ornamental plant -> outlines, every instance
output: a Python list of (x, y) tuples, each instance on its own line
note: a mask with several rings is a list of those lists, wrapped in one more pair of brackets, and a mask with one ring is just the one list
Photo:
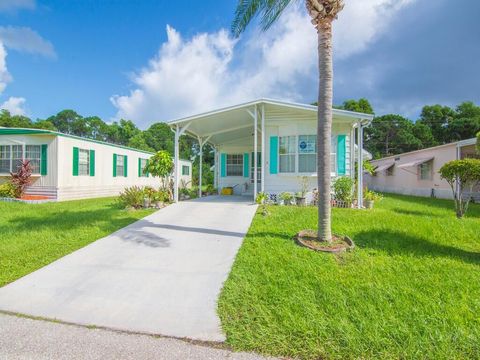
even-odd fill
[(168, 151), (163, 150), (159, 151), (149, 159), (148, 163), (144, 170), (144, 173), (148, 173), (155, 177), (159, 177), (161, 180), (161, 189), (168, 189), (169, 185), (169, 179), (172, 173), (174, 166), (173, 162), (172, 157)]
[(442, 179), (446, 180), (451, 187), (454, 199), (456, 214), (457, 218), (462, 218), (468, 210), (468, 207), (471, 197), (463, 195), (466, 192), (471, 193), (474, 187), (478, 186), (480, 183), (480, 159), (464, 159), (462, 160), (455, 160), (447, 162), (440, 168), (439, 172)]
[(333, 186), (335, 198), (337, 200), (347, 202), (351, 202), (353, 199), (354, 190), (353, 192), (354, 185), (354, 181), (351, 177), (345, 176), (336, 179)]
[(124, 208), (130, 208), (139, 209), (143, 207), (144, 194), (144, 189), (139, 186), (132, 186), (124, 189), (120, 194), (118, 200), (119, 204)]
[(10, 172), (11, 177), (10, 182), (15, 186), (16, 192), (16, 197), (21, 198), (24, 194), (26, 189), (31, 183), (32, 168), (29, 160), (23, 160), (20, 166), (16, 172)]
[(14, 186), (11, 182), (7, 182), (0, 185), (0, 198), (15, 198), (17, 195), (17, 191), (16, 186)]

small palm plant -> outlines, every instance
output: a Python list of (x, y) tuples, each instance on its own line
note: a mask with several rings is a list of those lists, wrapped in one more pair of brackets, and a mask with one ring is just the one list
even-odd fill
[[(331, 181), (330, 166), (332, 114), (333, 100), (333, 73), (332, 50), (332, 25), (338, 14), (344, 7), (344, 0), (305, 0), (305, 4), (313, 25), (317, 31), (318, 37), (319, 79), (318, 108), (317, 143), (318, 155), (317, 163), (318, 175), (318, 240), (332, 242), (330, 193)], [(235, 36), (239, 36), (256, 16), (261, 15), (260, 22), (263, 30), (269, 29), (277, 20), (289, 4), (293, 3), (293, 0), (238, 0), (235, 16), (232, 26), (232, 32)]]

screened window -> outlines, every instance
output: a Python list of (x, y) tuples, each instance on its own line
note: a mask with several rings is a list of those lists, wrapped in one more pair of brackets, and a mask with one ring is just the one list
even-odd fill
[(25, 150), (25, 159), (30, 161), (30, 164), (32, 169), (32, 173), (40, 173), (41, 153), (41, 146), (39, 145), (26, 145)]
[(1, 145), (0, 148), (0, 173), (9, 173), (11, 170), (11, 146), (9, 145)]
[(420, 179), (423, 180), (431, 180), (432, 178), (432, 162), (430, 161), (419, 165)]
[(148, 161), (147, 159), (140, 159), (140, 177), (148, 177), (148, 175), (149, 174), (145, 173), (145, 169), (147, 165)]
[(226, 175), (229, 176), (243, 176), (243, 155), (241, 154), (227, 154), (226, 163)]
[(124, 176), (124, 165), (125, 167), (124, 160), (124, 156), (120, 155), (117, 155), (116, 164), (116, 176), (119, 177)]
[(89, 150), (81, 149), (79, 149), (79, 164), (78, 173), (80, 176), (85, 175), (83, 176), (88, 176), (90, 172), (90, 154)]
[(12, 145), (12, 172), (14, 172), (18, 170), (21, 166), (23, 161), (23, 146), (21, 145)]
[(316, 160), (317, 148), (316, 135), (300, 135), (298, 139), (299, 165), (299, 173), (305, 173), (309, 172), (312, 173), (316, 171)]
[(182, 175), (184, 176), (188, 176), (190, 172), (190, 170), (189, 166), (186, 165), (182, 165)]
[(295, 167), (296, 167), (295, 163), (296, 157), (296, 137), (294, 136), (279, 137), (279, 171), (282, 173), (292, 173), (296, 171)]

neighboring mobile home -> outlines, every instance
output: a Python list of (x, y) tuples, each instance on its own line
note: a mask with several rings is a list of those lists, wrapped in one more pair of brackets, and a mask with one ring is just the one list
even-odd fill
[[(0, 183), (9, 180), (10, 172), (15, 171), (20, 161), (24, 159), (29, 159), (33, 169), (33, 183), (27, 188), (27, 194), (46, 196), (60, 201), (64, 200), (110, 196), (118, 195), (125, 187), (136, 185), (157, 187), (161, 184), (159, 179), (142, 173), (152, 153), (134, 149), (127, 147), (42, 129), (0, 128)], [(180, 168), (179, 175), (180, 180), (191, 183), (192, 166), (190, 161), (181, 160), (178, 164)]]
[[(478, 157), (475, 148), (476, 139), (470, 139), (424, 149), (387, 157), (377, 160), (371, 162), (376, 168), (376, 172), (374, 176), (366, 174), (364, 182), (370, 188), (377, 191), (419, 196), (445, 198), (449, 199), (453, 198), (452, 191), (448, 183), (440, 177), (439, 170), (445, 163), (452, 160), (461, 159), (472, 157)], [(475, 193), (471, 194), (476, 199), (480, 200), (480, 189), (475, 189)]]
[[(316, 144), (317, 122), (317, 106), (264, 99), (258, 100), (168, 122), (175, 132), (175, 153), (178, 157), (179, 138), (183, 133), (198, 139), (201, 150), (204, 144), (209, 143), (215, 150), (214, 182), (217, 188), (233, 187), (235, 193), (255, 197), (258, 192), (267, 192), (274, 197), (283, 191), (298, 192), (301, 188), (301, 177), (307, 177), (310, 196), (313, 189), (317, 187), (317, 149)], [(349, 176), (354, 177), (355, 161), (357, 157), (362, 161), (364, 152), (356, 150), (362, 148), (363, 136), (363, 128), (371, 122), (373, 115), (333, 109), (331, 165), (330, 174), (333, 179), (339, 176)], [(359, 190), (361, 195), (362, 185), (359, 181)], [(355, 132), (359, 137), (355, 143)], [(178, 200), (178, 190), (175, 196)]]

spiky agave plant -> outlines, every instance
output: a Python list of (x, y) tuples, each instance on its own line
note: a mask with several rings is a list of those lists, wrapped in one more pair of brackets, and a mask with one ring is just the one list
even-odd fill
[[(318, 104), (317, 146), (318, 198), (318, 240), (332, 242), (331, 221), (330, 191), (331, 185), (330, 164), (333, 90), (332, 33), (332, 24), (344, 6), (344, 0), (304, 0), (312, 23), (317, 31), (319, 81)], [(261, 28), (265, 31), (273, 25), (288, 5), (296, 0), (239, 0), (236, 8), (234, 20), (232, 24), (232, 33), (238, 37), (255, 17), (260, 15)]]

